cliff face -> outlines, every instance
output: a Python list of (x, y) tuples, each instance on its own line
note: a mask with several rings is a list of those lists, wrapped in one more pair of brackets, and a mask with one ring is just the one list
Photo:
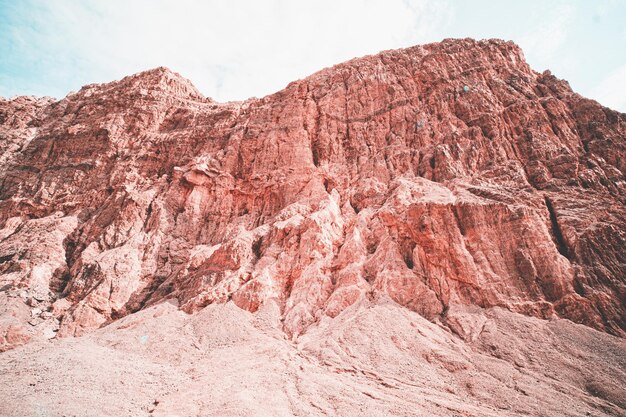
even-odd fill
[(429, 320), (443, 323), (465, 339), (473, 333), (459, 312), (468, 306), (499, 307), (537, 318), (561, 317), (622, 337), (626, 334), (626, 116), (573, 93), (566, 81), (530, 70), (517, 46), (503, 41), (450, 40), (361, 58), (319, 72), (272, 95), (243, 102), (218, 103), (203, 97), (187, 80), (162, 67), (107, 84), (89, 85), (61, 100), (20, 98), (0, 101), (0, 298), (5, 311), (0, 326), (3, 350), (27, 342), (30, 338), (79, 335), (165, 300), (174, 300), (184, 312), (193, 313), (212, 303), (231, 302), (252, 313), (271, 300), (278, 305), (282, 330), (291, 338), (297, 338), (326, 316), (333, 318), (357, 301), (388, 298)]

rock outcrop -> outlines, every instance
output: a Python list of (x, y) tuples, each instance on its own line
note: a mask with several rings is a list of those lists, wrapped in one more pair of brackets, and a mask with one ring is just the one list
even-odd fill
[(37, 338), (85, 334), (132, 313), (168, 300), (191, 314), (210, 304), (231, 302), (253, 313), (269, 302), (276, 303), (283, 332), (295, 340), (325, 317), (335, 318), (354, 303), (383, 296), (427, 319), (450, 327), (460, 336), (472, 338), (472, 323), (452, 313), (466, 307), (496, 307), (538, 318), (565, 318), (617, 336), (626, 336), (626, 116), (574, 93), (566, 82), (529, 68), (519, 47), (507, 41), (451, 40), (360, 58), (323, 70), (272, 95), (242, 102), (218, 103), (201, 95), (188, 80), (162, 67), (109, 83), (87, 86), (61, 100), (18, 98), (0, 101), (0, 302), (5, 308), (0, 325), (0, 349), (7, 349)]

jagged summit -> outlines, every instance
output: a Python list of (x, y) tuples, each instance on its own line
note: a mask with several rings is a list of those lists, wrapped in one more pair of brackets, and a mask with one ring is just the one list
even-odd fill
[(200, 101), (205, 100), (211, 101), (203, 96), (190, 81), (179, 74), (165, 67), (161, 66), (132, 75), (125, 77), (120, 80), (102, 84), (92, 84), (83, 87), (79, 92), (88, 94), (101, 93), (109, 93), (113, 91), (119, 91), (125, 94), (133, 93), (142, 96), (146, 96), (150, 94), (166, 94), (179, 97), (192, 99)]
[(137, 88), (156, 88), (175, 93), (189, 94), (189, 96), (201, 98), (202, 94), (198, 91), (191, 81), (166, 67), (159, 67), (144, 71), (125, 78), (120, 81), (122, 86), (129, 84)]
[(346, 67), (357, 66), (367, 61), (376, 60), (384, 62), (399, 59), (406, 60), (406, 57), (410, 57), (414, 60), (420, 60), (427, 56), (435, 54), (447, 54), (451, 60), (458, 59), (460, 64), (468, 65), (471, 61), (460, 61), (470, 56), (478, 60), (481, 56), (490, 58), (500, 66), (505, 61), (510, 61), (512, 65), (517, 65), (526, 72), (532, 72), (526, 63), (522, 49), (515, 42), (498, 39), (475, 40), (470, 38), (448, 38), (441, 41), (399, 49), (385, 50), (373, 55), (358, 57), (319, 71), (312, 75), (329, 73)]

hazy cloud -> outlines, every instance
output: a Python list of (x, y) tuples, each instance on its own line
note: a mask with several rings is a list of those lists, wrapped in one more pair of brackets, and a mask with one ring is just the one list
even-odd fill
[(613, 72), (607, 77), (594, 89), (590, 92), (589, 97), (597, 100), (606, 106), (626, 113), (626, 65), (625, 65)]
[(526, 50), (531, 51), (537, 61), (548, 64), (566, 41), (572, 31), (571, 26), (575, 23), (574, 19), (576, 12), (576, 8), (574, 4), (570, 3), (564, 3), (546, 2), (544, 6), (534, 9), (533, 13), (536, 17), (534, 20), (536, 23), (528, 28), (528, 32), (522, 35), (517, 42)]

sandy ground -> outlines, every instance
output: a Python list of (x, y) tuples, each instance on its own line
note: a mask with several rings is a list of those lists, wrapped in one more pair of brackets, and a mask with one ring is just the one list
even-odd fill
[(255, 315), (238, 308), (231, 303), (210, 306), (189, 316), (167, 302), (126, 317), (89, 335), (34, 343), (0, 354), (0, 416), (58, 416), (467, 416), (626, 416), (626, 341), (562, 319), (545, 321), (518, 315), (501, 309), (449, 311), (445, 324), (430, 322), (416, 314), (387, 300), (361, 301), (334, 319), (325, 318), (293, 342), (282, 332), (277, 306), (270, 303)]

